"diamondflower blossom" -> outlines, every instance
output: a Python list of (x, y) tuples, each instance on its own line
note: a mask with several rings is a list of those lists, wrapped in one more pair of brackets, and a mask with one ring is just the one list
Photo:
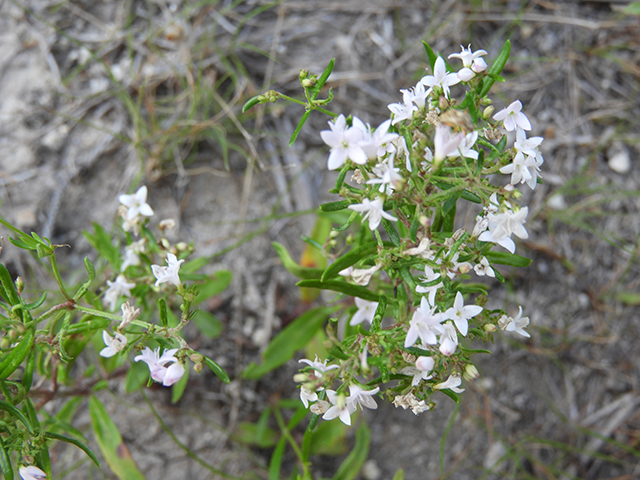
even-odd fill
[(379, 392), (379, 386), (371, 390), (365, 390), (361, 387), (354, 384), (350, 384), (349, 387), (350, 396), (346, 400), (347, 407), (352, 414), (356, 410), (359, 405), (362, 408), (377, 409), (377, 404), (373, 398), (370, 398)]
[(152, 271), (157, 280), (154, 284), (157, 286), (163, 283), (171, 283), (178, 287), (181, 287), (181, 282), (178, 274), (180, 266), (185, 260), (177, 260), (177, 257), (171, 253), (167, 253), (167, 259), (166, 257), (167, 266), (152, 265)]
[(443, 316), (447, 319), (453, 320), (456, 326), (462, 335), (466, 337), (468, 330), (468, 320), (482, 312), (483, 308), (476, 305), (469, 305), (465, 306), (463, 296), (461, 292), (457, 292), (453, 306), (446, 311)]
[(479, 264), (474, 265), (474, 269), (475, 273), (479, 276), (485, 276), (485, 275), (490, 277), (495, 278), (495, 273), (489, 262), (486, 257), (482, 257)]
[(479, 50), (472, 52), (470, 44), (466, 50), (462, 45), (461, 48), (461, 53), (454, 53), (449, 55), (448, 58), (457, 58), (463, 61), (463, 67), (457, 74), (458, 78), (465, 82), (471, 80), (476, 74), (486, 70), (487, 66), (486, 62), (481, 57), (488, 53), (484, 50)]
[(527, 117), (521, 112), (522, 104), (519, 100), (516, 100), (506, 108), (496, 113), (493, 117), (494, 120), (503, 121), (503, 123), (505, 130), (510, 131), (520, 128), (527, 131), (531, 130), (531, 125)]
[(515, 242), (509, 237), (513, 234), (522, 239), (528, 238), (528, 234), (523, 225), (526, 221), (528, 213), (528, 207), (525, 207), (516, 212), (508, 209), (501, 213), (495, 214), (491, 213), (487, 215), (489, 230), (482, 233), (478, 238), (481, 241), (496, 243), (506, 249), (511, 253), (515, 253)]
[(460, 59), (463, 63), (463, 67), (472, 67), (473, 61), (487, 54), (486, 50), (477, 50), (474, 52), (472, 52), (470, 43), (466, 49), (461, 45), (461, 53), (454, 53), (449, 55), (447, 59), (456, 58)]
[(458, 344), (458, 338), (456, 329), (453, 324), (449, 320), (443, 324), (443, 333), (440, 338), (440, 345), (439, 349), (442, 354), (446, 356), (450, 356), (456, 351)]
[(457, 84), (461, 81), (455, 73), (447, 73), (445, 63), (442, 57), (438, 57), (434, 65), (433, 75), (424, 76), (420, 81), (424, 85), (429, 87), (427, 94), (431, 93), (434, 87), (441, 87), (446, 97), (450, 97), (450, 91), (449, 87)]
[(114, 356), (125, 348), (127, 344), (127, 338), (119, 332), (114, 332), (114, 337), (111, 337), (105, 329), (103, 332), (103, 340), (106, 346), (105, 348), (100, 351), (99, 355), (105, 358), (109, 358)]
[(431, 373), (434, 367), (435, 363), (432, 357), (424, 356), (419, 356), (416, 360), (414, 367), (406, 367), (402, 369), (401, 373), (403, 374), (413, 376), (411, 385), (416, 386), (423, 380), (428, 380), (432, 378)]
[(368, 322), (370, 325), (375, 315), (376, 310), (378, 306), (378, 302), (373, 302), (364, 300), (360, 298), (356, 297), (355, 299), (355, 303), (358, 308), (357, 312), (353, 316), (350, 321), (350, 325), (354, 326), (359, 324), (363, 322)]
[(462, 156), (464, 158), (478, 159), (479, 155), (477, 151), (472, 148), (475, 144), (477, 140), (478, 136), (478, 132), (474, 131), (466, 135), (460, 142), (455, 150), (447, 154), (447, 157), (454, 158)]
[(420, 306), (414, 313), (410, 322), (410, 327), (407, 333), (404, 346), (407, 348), (413, 346), (419, 337), (423, 345), (433, 345), (437, 344), (437, 339), (436, 334), (440, 334), (443, 332), (441, 324), (445, 319), (441, 313), (435, 313), (435, 307), (431, 307), (426, 297), (422, 297)]
[(108, 304), (110, 311), (114, 311), (116, 307), (119, 297), (123, 295), (127, 297), (131, 297), (131, 294), (130, 290), (134, 288), (137, 284), (128, 282), (124, 275), (118, 275), (114, 282), (107, 280), (108, 289), (104, 293), (103, 303)]
[(351, 419), (350, 417), (351, 413), (348, 406), (346, 397), (341, 394), (337, 394), (334, 390), (326, 389), (327, 397), (332, 405), (324, 414), (322, 418), (326, 420), (331, 420), (339, 417), (343, 423), (349, 426), (351, 425)]
[(152, 350), (146, 346), (140, 355), (134, 357), (134, 361), (144, 361), (148, 365), (152, 379), (157, 382), (161, 383), (165, 386), (170, 386), (176, 383), (181, 379), (185, 372), (184, 366), (174, 355), (179, 349), (174, 349), (166, 350), (160, 357), (159, 348)]
[(383, 209), (383, 200), (378, 196), (375, 200), (371, 201), (365, 198), (362, 204), (355, 204), (349, 205), (349, 209), (357, 211), (364, 214), (362, 221), (369, 220), (369, 227), (372, 231), (378, 228), (378, 227), (381, 222), (382, 218), (392, 221), (397, 221), (397, 218), (387, 213)]
[(413, 96), (409, 90), (400, 90), (403, 94), (403, 102), (390, 104), (386, 107), (393, 113), (393, 119), (391, 123), (393, 125), (408, 119), (411, 120), (413, 116), (414, 112), (418, 111), (418, 107), (414, 104), (413, 100)]
[(404, 181), (403, 177), (399, 174), (399, 168), (394, 167), (394, 157), (392, 154), (386, 161), (379, 164), (372, 168), (373, 172), (378, 178), (368, 180), (366, 184), (380, 184), (380, 193), (390, 194)]
[(46, 479), (46, 473), (39, 468), (33, 465), (27, 466), (19, 466), (19, 474), (23, 480), (41, 480)]
[(446, 381), (435, 385), (433, 387), (434, 390), (440, 390), (449, 389), (456, 393), (460, 393), (465, 390), (459, 387), (462, 381), (460, 375), (456, 375), (452, 374)]
[(368, 160), (374, 160), (378, 157), (384, 156), (387, 152), (387, 147), (390, 146), (391, 142), (398, 137), (398, 133), (389, 133), (388, 131), (391, 124), (391, 119), (385, 121), (373, 132), (371, 126), (363, 123), (359, 118), (353, 117), (353, 128), (359, 129), (362, 133), (362, 138), (359, 145), (364, 152)]
[(526, 183), (532, 190), (535, 189), (539, 175), (540, 167), (543, 164), (544, 160), (537, 147), (543, 142), (543, 137), (536, 137), (526, 138), (526, 134), (522, 129), (517, 129), (514, 147), (516, 154), (512, 163), (501, 168), (500, 172), (506, 174), (512, 173), (511, 184)]
[(353, 127), (348, 127), (344, 115), (340, 115), (335, 122), (329, 121), (330, 130), (325, 130), (320, 132), (322, 140), (330, 147), (330, 154), (328, 160), (328, 170), (335, 170), (341, 167), (349, 159), (358, 164), (365, 164), (367, 161), (367, 156), (361, 145), (364, 135), (361, 129)]
[(434, 143), (435, 152), (433, 162), (437, 164), (446, 158), (450, 154), (458, 151), (458, 148), (465, 137), (464, 133), (460, 133), (452, 134), (450, 127), (443, 125), (438, 125), (435, 132)]
[(132, 195), (126, 195), (124, 194), (119, 196), (119, 202), (128, 208), (126, 215), (126, 219), (130, 221), (140, 216), (147, 216), (149, 217), (154, 215), (153, 211), (146, 201), (147, 199), (148, 191), (146, 186), (142, 186)]
[[(435, 299), (438, 289), (443, 287), (443, 282), (439, 282), (434, 285), (426, 286), (416, 285), (416, 293), (428, 293), (428, 300), (430, 305), (435, 305)], [(427, 283), (433, 282), (439, 278), (441, 278), (440, 272), (435, 272), (429, 265), (425, 265), (425, 277), (420, 279), (422, 282)]]
[(523, 311), (522, 306), (519, 306), (519, 311), (516, 317), (512, 318), (512, 317), (503, 316), (500, 320), (498, 324), (499, 328), (506, 331), (512, 331), (529, 338), (530, 334), (523, 329), (528, 326), (530, 322), (529, 317), (522, 317)]
[(320, 377), (326, 372), (334, 369), (338, 369), (340, 367), (337, 365), (327, 365), (327, 361), (325, 358), (324, 362), (320, 362), (316, 355), (314, 362), (308, 359), (300, 359), (298, 363), (305, 363), (309, 365), (312, 369), (319, 373), (318, 377)]
[(372, 267), (365, 269), (353, 269), (350, 275), (352, 279), (357, 285), (364, 286), (368, 285), (374, 273), (381, 269), (381, 265), (377, 264)]

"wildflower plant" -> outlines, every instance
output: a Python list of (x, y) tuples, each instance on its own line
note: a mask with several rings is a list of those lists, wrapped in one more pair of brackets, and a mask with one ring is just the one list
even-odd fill
[[(173, 220), (164, 220), (152, 226), (153, 209), (147, 202), (148, 190), (144, 185), (133, 194), (119, 196), (120, 210), (114, 234), (109, 234), (101, 225), (94, 224), (94, 232), (83, 232), (97, 253), (96, 263), (85, 257), (86, 280), (76, 286), (64, 281), (56, 259), (57, 245), (35, 233), (27, 234), (0, 217), (0, 221), (10, 232), (9, 240), (14, 246), (33, 253), (43, 264), (48, 261), (51, 276), (57, 285), (58, 292), (38, 291), (38, 287), (28, 288), (20, 277), (13, 278), (5, 264), (0, 262), (0, 322), (2, 331), (0, 365), (1, 412), (0, 467), (5, 479), (13, 478), (13, 462), (17, 461), (19, 475), (25, 479), (52, 477), (48, 449), (51, 440), (65, 441), (82, 448), (97, 465), (99, 460), (86, 446), (81, 434), (69, 424), (79, 396), (88, 395), (94, 433), (103, 456), (121, 478), (141, 478), (133, 459), (120, 459), (113, 439), (117, 428), (94, 392), (107, 386), (106, 381), (117, 368), (130, 363), (125, 379), (126, 390), (131, 392), (153, 382), (172, 388), (172, 402), (177, 402), (186, 388), (189, 368), (200, 374), (205, 364), (224, 382), (230, 382), (227, 374), (214, 361), (190, 347), (184, 336), (184, 329), (191, 321), (205, 336), (214, 337), (220, 333), (220, 324), (209, 312), (197, 310), (196, 305), (227, 288), (232, 274), (222, 269), (213, 275), (197, 274), (197, 270), (208, 263), (208, 258), (190, 259), (194, 247), (183, 242), (171, 244), (164, 234), (176, 224)], [(56, 413), (49, 415), (41, 422), (38, 414), (42, 407), (57, 396), (69, 396), (70, 391), (87, 392), (83, 394), (71, 394), (71, 399)], [(95, 350), (99, 363), (82, 372), (77, 371), (75, 361), (86, 348)]]
[[(320, 135), (329, 148), (327, 169), (339, 171), (333, 192), (342, 199), (321, 205), (321, 214), (343, 219), (327, 238), (311, 242), (330, 262), (326, 269), (303, 268), (295, 263), (281, 245), (276, 246), (285, 266), (302, 279), (298, 286), (332, 291), (333, 306), (315, 310), (320, 316), (330, 317), (324, 343), (326, 358), (309, 360), (294, 379), (300, 384), (300, 399), (312, 414), (309, 433), (320, 419), (338, 419), (349, 426), (357, 408), (375, 409), (382, 399), (417, 414), (434, 409), (438, 391), (457, 401), (465, 383), (479, 376), (472, 356), (490, 351), (474, 347), (476, 342), (492, 342), (497, 331), (504, 330), (527, 336), (528, 318), (522, 318), (522, 307), (514, 319), (500, 309), (488, 309), (489, 287), (478, 280), (486, 276), (505, 282), (498, 265), (525, 267), (531, 260), (516, 254), (515, 238), (526, 239), (527, 207), (520, 205), (519, 184), (535, 189), (543, 159), (538, 149), (542, 137), (526, 137), (532, 126), (519, 100), (496, 113), (489, 93), (510, 56), (509, 40), (489, 67), (484, 58), (488, 52), (466, 48), (443, 59), (425, 43), (431, 71), (412, 88), (401, 90), (402, 101), (388, 106), (390, 117), (375, 128), (354, 117), (327, 111), (327, 100), (315, 100), (333, 68), (333, 60), (319, 78), (303, 71), (300, 77), (306, 100), (306, 111), (292, 138), (293, 142), (311, 111), (318, 110), (333, 117)], [(287, 359), (281, 350), (266, 348), (263, 365), (252, 365), (244, 374), (252, 379)], [(291, 325), (272, 341), (277, 346), (294, 339), (294, 329), (311, 329), (323, 323)], [(463, 225), (459, 213), (464, 202), (476, 214), (475, 225)], [(272, 91), (248, 101), (245, 107), (287, 97)], [(506, 133), (515, 131), (516, 141), (510, 145)], [(307, 341), (314, 333), (306, 332)]]

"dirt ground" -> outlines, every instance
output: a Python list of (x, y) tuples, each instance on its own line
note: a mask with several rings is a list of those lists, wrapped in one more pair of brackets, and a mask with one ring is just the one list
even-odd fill
[[(622, 13), (625, 2), (479, 1), (475, 2), (377, 1), (190, 2), (157, 0), (116, 2), (27, 0), (16, 2), (0, 1), (0, 196), (2, 217), (71, 247), (61, 260), (70, 275), (92, 251), (80, 233), (94, 220), (108, 227), (114, 221), (118, 195), (142, 183), (149, 187), (149, 201), (160, 218), (175, 218), (174, 240), (194, 241), (200, 256), (218, 255), (210, 269), (228, 268), (235, 273), (232, 285), (211, 308), (226, 328), (220, 338), (206, 341), (190, 330), (188, 340), (227, 369), (234, 381), (225, 386), (209, 372), (191, 378), (185, 397), (175, 407), (162, 387), (144, 391), (176, 439), (219, 470), (248, 478), (264, 478), (270, 450), (251, 450), (230, 436), (240, 421), (253, 421), (274, 398), (296, 398), (293, 363), (256, 382), (240, 380), (244, 367), (257, 359), (266, 339), (301, 311), (295, 280), (282, 267), (270, 243), (277, 240), (299, 255), (315, 216), (266, 217), (311, 209), (327, 199), (334, 173), (326, 171), (326, 151), (317, 133), (326, 127), (326, 117), (313, 114), (292, 149), (287, 141), (302, 111), (285, 105), (242, 117), (240, 109), (246, 99), (269, 88), (298, 96), (297, 75), (302, 68), (319, 73), (334, 56), (337, 64), (329, 82), (336, 93), (331, 108), (376, 124), (388, 116), (387, 104), (399, 101), (399, 89), (412, 86), (427, 66), (422, 40), (445, 55), (469, 43), (496, 56), (507, 37), (512, 41), (512, 55), (504, 74), (508, 82), (494, 86), (493, 100), (500, 108), (519, 98), (533, 124), (533, 134), (544, 136), (543, 185), (525, 195), (524, 204), (529, 205), (528, 240), (519, 244), (519, 253), (535, 260), (530, 268), (502, 272), (511, 279), (491, 292), (493, 305), (515, 312), (520, 304), (531, 319), (531, 340), (505, 335), (478, 364), (482, 377), (468, 386), (443, 453), (447, 478), (640, 479), (639, 291), (640, 173), (635, 171), (640, 151), (640, 16)], [(401, 466), (409, 479), (439, 479), (440, 442), (454, 404), (442, 395), (435, 411), (418, 416), (387, 404), (365, 415), (372, 434), (370, 457), (361, 475), (366, 480), (390, 479)], [(126, 395), (121, 379), (115, 377), (99, 395), (119, 427), (135, 461), (148, 478), (219, 478), (184, 452), (164, 430), (141, 394)], [(52, 452), (54, 478), (115, 478), (110, 471), (96, 472), (77, 450), (56, 446)], [(18, 273), (39, 272), (32, 259), (7, 246), (1, 255)], [(313, 465), (317, 476), (332, 477), (341, 458), (319, 457)], [(220, 131), (251, 159), (250, 163), (232, 147), (226, 169)], [(89, 432), (91, 423), (86, 408), (73, 421), (78, 429)], [(90, 448), (99, 451), (88, 433)]]

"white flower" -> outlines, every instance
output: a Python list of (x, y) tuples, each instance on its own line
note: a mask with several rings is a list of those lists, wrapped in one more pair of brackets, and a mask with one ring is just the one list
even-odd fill
[(432, 357), (425, 356), (421, 356), (417, 358), (415, 363), (415, 367), (406, 367), (401, 370), (401, 373), (404, 374), (413, 376), (411, 385), (414, 386), (418, 385), (422, 380), (428, 380), (432, 378), (430, 374), (434, 367), (435, 363)]
[(354, 269), (353, 266), (350, 266), (338, 272), (339, 275), (347, 277), (351, 276)]
[(354, 384), (349, 385), (350, 396), (346, 400), (347, 407), (352, 414), (360, 405), (363, 408), (376, 409), (378, 407), (374, 399), (371, 397), (379, 392), (379, 386), (371, 390), (365, 390), (359, 386)]
[[(416, 293), (428, 293), (428, 300), (430, 305), (435, 305), (435, 299), (437, 292), (439, 288), (443, 287), (443, 283), (441, 282), (436, 284), (428, 287), (417, 285), (416, 288)], [(436, 280), (441, 277), (440, 272), (436, 273), (429, 265), (425, 265), (425, 277), (420, 279), (420, 281), (425, 283), (432, 282)]]
[(446, 356), (450, 356), (456, 351), (458, 344), (458, 338), (456, 329), (450, 321), (443, 323), (444, 331), (440, 338), (440, 345), (439, 349), (442, 354)]
[(372, 168), (373, 173), (377, 175), (380, 178), (371, 179), (366, 182), (368, 184), (380, 184), (380, 192), (383, 193), (391, 194), (398, 185), (403, 182), (403, 178), (399, 173), (399, 168), (394, 167), (394, 156), (392, 155), (384, 162), (379, 164)]
[(517, 152), (514, 158), (513, 162), (499, 169), (499, 171), (504, 174), (511, 174), (511, 179), (510, 183), (513, 185), (520, 183), (529, 183), (532, 178), (531, 173), (525, 164), (526, 160), (525, 156), (521, 152)]
[(108, 332), (105, 329), (103, 332), (103, 340), (106, 346), (107, 347), (100, 351), (99, 355), (105, 358), (109, 358), (112, 357), (125, 348), (127, 344), (127, 338), (119, 332), (115, 332), (113, 337), (110, 336)]
[(364, 286), (368, 285), (374, 273), (376, 273), (382, 267), (377, 264), (367, 269), (353, 269), (351, 273), (351, 278), (357, 285)]
[(332, 405), (325, 413), (322, 418), (326, 420), (331, 420), (338, 417), (345, 424), (351, 426), (350, 413), (345, 396), (341, 394), (339, 395), (333, 390), (327, 389), (326, 392), (328, 398)]
[(525, 207), (516, 212), (509, 210), (496, 214), (491, 213), (486, 216), (489, 222), (489, 230), (481, 234), (478, 238), (481, 241), (496, 243), (502, 246), (511, 253), (515, 253), (515, 244), (510, 237), (513, 234), (522, 239), (528, 238), (528, 234), (523, 225), (526, 221), (526, 217), (528, 214), (528, 207)]
[(378, 302), (373, 302), (364, 300), (360, 298), (356, 297), (355, 299), (355, 303), (358, 308), (357, 312), (353, 316), (350, 321), (350, 325), (354, 326), (359, 324), (365, 321), (371, 324), (375, 315), (376, 310), (378, 306)]
[(154, 215), (152, 208), (146, 203), (148, 191), (146, 186), (142, 186), (132, 195), (120, 195), (119, 198), (120, 203), (124, 205), (128, 208), (126, 216), (126, 220), (130, 221), (142, 215), (147, 217)]
[(309, 401), (314, 402), (318, 400), (318, 398), (317, 393), (306, 389), (304, 385), (300, 387), (300, 398), (306, 409), (307, 408), (309, 407)]
[[(174, 355), (179, 349), (174, 349), (166, 350), (160, 357), (159, 352), (159, 348), (152, 350), (146, 346), (140, 355), (134, 357), (134, 361), (144, 361), (148, 365), (152, 379), (163, 384), (165, 386), (171, 386), (181, 379), (185, 371), (184, 366)], [(167, 367), (170, 362), (171, 365)]]
[(407, 333), (404, 346), (407, 348), (413, 346), (419, 337), (423, 345), (433, 345), (437, 344), (437, 339), (436, 334), (441, 334), (443, 330), (441, 324), (444, 320), (442, 313), (435, 313), (435, 307), (431, 308), (426, 297), (422, 297), (420, 307), (414, 313), (410, 322), (410, 327)]
[(469, 81), (476, 76), (476, 74), (471, 68), (465, 67), (463, 68), (457, 72), (457, 75), (460, 80), (464, 82), (468, 82)]
[(450, 375), (450, 377), (444, 382), (437, 384), (433, 387), (434, 390), (438, 390), (449, 389), (456, 393), (460, 393), (465, 390), (461, 388), (458, 388), (461, 384), (462, 381), (460, 375)]
[(378, 196), (375, 200), (371, 201), (365, 198), (362, 204), (351, 204), (348, 208), (365, 214), (362, 219), (364, 221), (369, 219), (369, 227), (372, 231), (377, 229), (383, 217), (391, 221), (397, 221), (397, 218), (387, 213), (383, 209), (383, 200)]
[(418, 111), (418, 107), (414, 104), (413, 99), (414, 98), (409, 90), (400, 90), (403, 95), (403, 103), (394, 103), (387, 106), (393, 115), (392, 125), (395, 125), (400, 122), (408, 119), (412, 119), (414, 112)]
[(419, 242), (418, 246), (405, 250), (404, 253), (406, 255), (416, 256), (418, 255), (424, 258), (428, 259), (432, 259), (435, 253), (430, 250), (431, 240), (427, 237), (423, 237)]
[(466, 337), (468, 330), (468, 320), (482, 312), (483, 308), (476, 305), (471, 305), (465, 306), (463, 296), (461, 292), (457, 292), (453, 306), (444, 313), (444, 317), (447, 319), (453, 320), (456, 326), (462, 335)]
[(508, 331), (514, 331), (519, 334), (525, 337), (530, 337), (530, 334), (523, 329), (528, 326), (530, 322), (529, 317), (522, 317), (523, 310), (521, 306), (519, 306), (519, 311), (517, 316), (513, 318), (507, 317), (503, 322), (503, 326), (499, 325), (501, 329)]
[(144, 238), (138, 241), (133, 242), (125, 248), (125, 257), (123, 262), (121, 266), (121, 272), (124, 272), (128, 266), (136, 266), (140, 265), (140, 261), (139, 254), (145, 251), (144, 243), (145, 245), (146, 241)]
[(474, 59), (471, 67), (472, 71), (476, 73), (480, 73), (484, 71), (488, 68), (488, 66), (484, 59), (480, 58), (475, 58), (477, 59)]
[(125, 302), (121, 307), (122, 317), (122, 321), (118, 327), (118, 331), (120, 331), (128, 325), (132, 321), (136, 319), (140, 313), (140, 309), (133, 306), (128, 303), (130, 302)]
[(168, 266), (166, 267), (155, 265), (151, 265), (153, 273), (157, 280), (154, 284), (157, 286), (163, 283), (171, 283), (178, 287), (182, 285), (178, 274), (181, 264), (185, 260), (177, 260), (177, 257), (171, 253), (167, 253), (166, 261)]
[(506, 108), (501, 110), (494, 115), (493, 119), (500, 121), (503, 121), (504, 128), (508, 131), (512, 131), (518, 128), (525, 130), (531, 130), (531, 125), (527, 117), (521, 112), (522, 104), (519, 100), (516, 100)]
[(466, 50), (461, 44), (461, 53), (454, 53), (449, 55), (447, 59), (456, 58), (462, 60), (464, 67), (471, 67), (474, 60), (475, 60), (487, 54), (486, 50), (479, 50), (472, 52), (470, 44)]
[(332, 365), (326, 366), (327, 360), (321, 363), (316, 355), (314, 362), (308, 359), (300, 359), (298, 363), (305, 363), (309, 365), (312, 369), (319, 373), (316, 377), (320, 377), (326, 372), (334, 369), (338, 369), (340, 367), (337, 365)]
[(411, 102), (416, 105), (419, 109), (424, 110), (427, 96), (428, 96), (429, 92), (425, 89), (425, 85), (423, 83), (419, 82), (416, 86), (409, 90), (401, 90), (404, 99), (407, 103)]
[(320, 132), (321, 137), (324, 142), (331, 147), (328, 162), (328, 170), (335, 170), (343, 166), (347, 159), (351, 159), (355, 163), (364, 165), (367, 161), (367, 156), (361, 146), (364, 135), (361, 129), (353, 127), (347, 127), (344, 115), (340, 115), (335, 122), (328, 121), (331, 130), (325, 130)]
[(486, 257), (482, 257), (479, 264), (474, 265), (474, 269), (475, 273), (479, 276), (484, 276), (486, 275), (490, 277), (495, 278), (495, 273), (489, 262)]
[(457, 152), (459, 146), (464, 139), (465, 135), (461, 132), (452, 135), (450, 127), (443, 125), (437, 125), (434, 140), (434, 146), (435, 152), (433, 161), (437, 164), (446, 158), (450, 153)]
[(474, 131), (466, 135), (458, 145), (455, 150), (447, 154), (447, 157), (453, 158), (461, 156), (464, 158), (478, 159), (478, 152), (472, 148), (475, 144), (477, 140), (478, 136), (478, 132)]
[(114, 282), (107, 280), (108, 289), (104, 293), (103, 303), (107, 304), (108, 302), (110, 311), (114, 311), (119, 297), (123, 295), (127, 297), (131, 297), (131, 293), (130, 290), (136, 286), (135, 283), (129, 283), (124, 275), (118, 275)]
[(390, 119), (385, 121), (374, 131), (372, 131), (371, 126), (367, 124), (365, 125), (361, 120), (354, 116), (353, 121), (353, 127), (361, 130), (363, 135), (360, 146), (366, 155), (368, 160), (374, 160), (378, 157), (384, 156), (387, 152), (387, 148), (393, 140), (399, 136), (397, 133), (387, 133), (391, 123)]
[(434, 75), (428, 75), (423, 77), (420, 81), (423, 84), (429, 87), (427, 94), (431, 93), (431, 92), (435, 86), (441, 87), (446, 97), (450, 97), (450, 92), (449, 87), (458, 84), (460, 80), (455, 73), (447, 74), (445, 61), (439, 56), (434, 65)]
[(39, 468), (33, 465), (27, 466), (19, 466), (19, 474), (23, 480), (39, 480), (46, 479), (46, 473)]

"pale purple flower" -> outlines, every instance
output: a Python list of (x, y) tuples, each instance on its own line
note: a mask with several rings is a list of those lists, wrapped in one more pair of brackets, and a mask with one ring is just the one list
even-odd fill
[(119, 195), (119, 202), (127, 207), (126, 220), (130, 221), (142, 215), (145, 216), (153, 216), (154, 213), (151, 207), (146, 203), (148, 191), (146, 186), (142, 186), (132, 195)]
[(157, 265), (152, 265), (152, 271), (157, 280), (154, 284), (157, 286), (163, 283), (171, 283), (178, 287), (181, 287), (181, 282), (178, 274), (179, 274), (180, 265), (185, 261), (183, 260), (177, 260), (177, 257), (171, 253), (167, 253), (167, 259), (166, 257), (167, 266), (165, 267)]
[(375, 315), (376, 310), (378, 306), (378, 302), (373, 302), (364, 300), (360, 298), (356, 297), (355, 299), (355, 303), (358, 308), (357, 312), (353, 316), (350, 321), (350, 325), (354, 326), (359, 324), (363, 322), (367, 322), (371, 324)]
[(434, 65), (434, 75), (428, 75), (423, 77), (420, 81), (423, 84), (429, 87), (427, 94), (429, 94), (435, 86), (441, 87), (446, 97), (450, 97), (450, 92), (449, 87), (457, 84), (461, 81), (455, 73), (447, 73), (445, 63), (442, 57), (438, 57)]
[(100, 351), (99, 355), (105, 358), (109, 358), (112, 357), (125, 348), (127, 344), (127, 338), (122, 334), (118, 332), (114, 332), (114, 337), (111, 337), (109, 333), (105, 329), (103, 332), (103, 340), (106, 346), (105, 348)]
[(362, 408), (377, 409), (377, 404), (372, 396), (378, 393), (380, 389), (377, 387), (371, 390), (365, 390), (361, 387), (355, 384), (350, 384), (349, 387), (350, 396), (346, 398), (347, 409), (352, 413), (356, 410), (359, 405)]
[(465, 306), (463, 296), (461, 292), (457, 292), (453, 306), (444, 313), (444, 317), (447, 319), (453, 320), (456, 326), (462, 335), (466, 337), (468, 330), (468, 320), (482, 312), (483, 308), (476, 305), (471, 305)]
[(328, 170), (335, 170), (343, 166), (347, 159), (349, 159), (358, 164), (365, 164), (367, 161), (367, 156), (361, 146), (364, 134), (361, 129), (347, 126), (344, 115), (340, 115), (334, 122), (329, 121), (330, 130), (325, 130), (320, 132), (321, 137), (324, 142), (331, 147), (328, 162)]
[(174, 355), (179, 349), (174, 349), (166, 350), (160, 357), (159, 348), (152, 350), (146, 346), (140, 355), (134, 357), (134, 361), (144, 361), (148, 365), (152, 379), (157, 382), (161, 383), (165, 386), (170, 386), (176, 383), (181, 379), (185, 372), (184, 366)]
[(103, 303), (108, 304), (110, 311), (114, 311), (119, 297), (123, 295), (127, 297), (131, 297), (131, 293), (130, 290), (134, 288), (137, 284), (128, 282), (124, 275), (118, 275), (114, 282), (107, 280), (108, 289), (104, 293)]
[(525, 130), (531, 130), (531, 125), (527, 117), (521, 112), (522, 108), (522, 103), (517, 99), (506, 108), (496, 113), (492, 118), (499, 121), (503, 121), (504, 128), (508, 131), (512, 131), (518, 128)]
[(407, 348), (413, 346), (419, 337), (423, 345), (433, 345), (437, 344), (437, 334), (441, 334), (443, 330), (441, 324), (445, 319), (441, 313), (435, 313), (435, 307), (431, 307), (426, 297), (422, 297), (420, 307), (414, 313), (410, 322), (410, 327), (407, 333), (404, 346)]
[(349, 209), (357, 211), (364, 214), (362, 221), (369, 220), (369, 227), (372, 231), (378, 228), (378, 227), (383, 217), (391, 221), (397, 221), (397, 218), (387, 213), (383, 209), (383, 201), (379, 196), (375, 200), (371, 201), (365, 198), (362, 204), (353, 204), (348, 207)]

